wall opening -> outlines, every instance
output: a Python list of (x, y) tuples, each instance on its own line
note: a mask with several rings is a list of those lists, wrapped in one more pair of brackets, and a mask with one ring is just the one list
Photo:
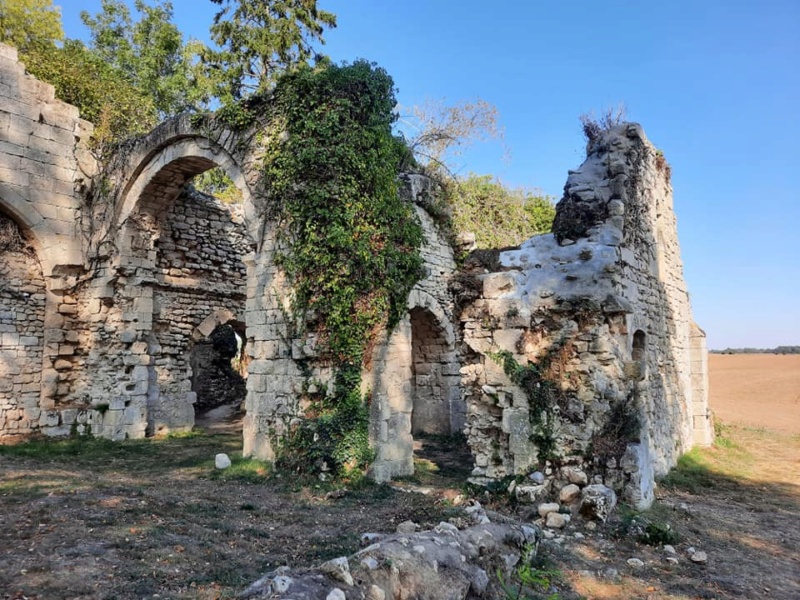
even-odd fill
[[(227, 344), (215, 338), (228, 331), (243, 350), (247, 339), (244, 323), (231, 324), (216, 335), (211, 331), (220, 321), (198, 333), (198, 328), (212, 314), (244, 315), (246, 311), (248, 271), (243, 259), (255, 249), (244, 216), (244, 201), (228, 204), (213, 196), (197, 190), (194, 184), (202, 173), (210, 170), (231, 173), (230, 182), (243, 180), (238, 166), (222, 149), (216, 152), (190, 140), (179, 140), (148, 161), (131, 188), (120, 212), (124, 223), (120, 262), (123, 274), (136, 273), (141, 283), (135, 286), (127, 285), (117, 290), (122, 319), (128, 332), (124, 344), (147, 349), (141, 363), (147, 367), (146, 377), (136, 365), (130, 373), (122, 372), (121, 379), (137, 377), (137, 387), (130, 392), (146, 399), (147, 433), (151, 435), (191, 429), (199, 416), (223, 405), (234, 405), (232, 397), (244, 395), (244, 378), (232, 380), (232, 370), (225, 368), (219, 352)], [(247, 190), (241, 190), (241, 198), (247, 197)], [(226, 386), (219, 384), (228, 377)]]
[(246, 396), (247, 361), (245, 325), (238, 321), (229, 321), (217, 326), (207, 337), (195, 342), (191, 352), (192, 390), (195, 395), (194, 407), (196, 425), (214, 431), (225, 427), (221, 424), (237, 424), (240, 429), (244, 403)]
[(450, 422), (449, 388), (443, 377), (444, 358), (448, 351), (447, 344), (444, 333), (431, 312), (420, 308), (413, 308), (410, 313), (412, 332), (412, 386), (413, 390), (412, 435), (443, 435), (451, 433)]
[(638, 330), (634, 333), (632, 345), (632, 360), (639, 363), (643, 363), (645, 359), (646, 345), (646, 335), (642, 330)]

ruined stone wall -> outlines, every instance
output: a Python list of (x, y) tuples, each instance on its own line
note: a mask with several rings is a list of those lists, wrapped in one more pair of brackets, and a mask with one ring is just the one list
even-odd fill
[[(462, 374), (468, 397), (468, 438), (476, 458), (475, 478), (488, 481), (541, 469), (550, 477), (537, 493), (543, 494), (569, 480), (567, 473), (578, 468), (625, 493), (632, 503), (644, 507), (652, 501), (654, 476), (664, 474), (695, 441), (709, 440), (706, 398), (692, 386), (691, 311), (682, 272), (668, 167), (638, 125), (624, 125), (606, 132), (589, 146), (586, 163), (569, 175), (552, 234), (531, 238), (518, 249), (499, 253), (491, 262), (473, 263), (473, 282), (477, 296), (460, 315), (467, 352)], [(528, 405), (532, 394), (518, 387), (500, 365), (503, 351), (520, 365), (536, 364), (537, 377), (555, 385), (541, 412)], [(692, 429), (706, 436), (697, 438)]]
[(29, 434), (39, 426), (41, 412), (39, 404), (40, 396), (41, 369), (44, 343), (45, 285), (41, 267), (33, 249), (23, 236), (15, 222), (0, 214), (0, 314), (0, 440), (8, 438), (21, 438)]
[(370, 436), (377, 455), (372, 467), (372, 475), (380, 482), (394, 477), (413, 474), (413, 433), (454, 433), (462, 431), (466, 412), (461, 393), (457, 349), (457, 333), (454, 327), (454, 304), (447, 285), (456, 269), (453, 249), (427, 208), (434, 199), (431, 180), (417, 175), (402, 176), (401, 195), (414, 204), (424, 232), (424, 242), (421, 250), (426, 276), (413, 288), (408, 301), (409, 313), (388, 336), (376, 345), (370, 369), (364, 376), (365, 391), (370, 394)]
[[(0, 270), (7, 275), (6, 289), (38, 288), (25, 308), (8, 296), (3, 299), (0, 314), (16, 314), (17, 327), (35, 334), (25, 337), (26, 350), (13, 349), (12, 336), (4, 337), (0, 351), (5, 355), (15, 354), (14, 376), (26, 380), (23, 388), (3, 402), (14, 416), (11, 420), (18, 431), (42, 431), (54, 434), (68, 433), (79, 412), (68, 400), (71, 390), (71, 376), (64, 371), (71, 367), (77, 336), (76, 329), (77, 301), (73, 289), (84, 263), (78, 226), (82, 200), (81, 193), (98, 166), (87, 148), (93, 125), (80, 119), (76, 108), (54, 98), (54, 88), (28, 75), (13, 49), (0, 43), (0, 212), (18, 226), (26, 241), (27, 269), (34, 269), (25, 285), (14, 284), (22, 274), (16, 251), (0, 255)], [(24, 325), (17, 319), (31, 312)]]
[[(305, 395), (332, 383), (330, 366), (317, 354), (316, 339), (290, 317), (291, 290), (276, 263), (277, 244), (260, 154), (265, 122), (235, 133), (213, 118), (175, 117), (148, 134), (121, 145), (100, 176), (87, 145), (92, 125), (79, 119), (76, 109), (53, 98), (53, 88), (26, 75), (13, 49), (0, 45), (0, 210), (23, 233), (25, 248), (0, 255), (0, 356), (6, 377), (0, 385), (0, 431), (66, 434), (74, 429), (115, 439), (188, 428), (194, 423), (191, 348), (222, 322), (245, 322), (248, 362), (244, 452), (267, 460), (275, 457), (273, 444), (303, 412)], [(370, 436), (377, 455), (372, 474), (379, 481), (413, 472), (413, 434), (466, 431), (475, 459), (475, 480), (489, 481), (542, 469), (548, 478), (533, 494), (546, 493), (579, 472), (624, 490), (632, 502), (644, 507), (652, 497), (652, 483), (693, 443), (710, 443), (712, 432), (708, 416), (704, 333), (693, 325), (680, 258), (667, 164), (635, 124), (604, 133), (589, 146), (586, 163), (569, 175), (552, 234), (533, 238), (515, 250), (479, 253), (458, 275), (452, 247), (436, 223), (431, 182), (419, 175), (401, 176), (401, 194), (414, 205), (426, 235), (422, 251), (426, 274), (409, 295), (407, 316), (378, 342), (363, 375), (364, 393), (370, 396)], [(223, 168), (243, 194), (244, 211), (233, 215), (213, 199), (183, 191), (192, 177), (215, 166)], [(531, 362), (548, 391), (546, 399), (504, 371), (511, 358), (523, 369)]]

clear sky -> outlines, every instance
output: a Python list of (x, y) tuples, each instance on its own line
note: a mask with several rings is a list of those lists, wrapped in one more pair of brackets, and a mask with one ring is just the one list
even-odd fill
[[(433, 97), (450, 101), (481, 98), (497, 105), (512, 159), (504, 162), (499, 144), (486, 144), (464, 156), (463, 172), (494, 173), (509, 184), (536, 187), (559, 199), (568, 171), (581, 163), (584, 145), (577, 116), (625, 103), (630, 120), (639, 121), (672, 165), (675, 202), (685, 270), (697, 323), (707, 331), (710, 348), (800, 344), (800, 2), (796, 0), (675, 0), (663, 3), (583, 0), (318, 0), (318, 5), (337, 14), (339, 27), (327, 33), (325, 51), (335, 60), (371, 59), (388, 70), (396, 82), (400, 104), (412, 105)], [(216, 7), (208, 0), (173, 0), (176, 23), (185, 34), (204, 40)], [(67, 37), (87, 37), (78, 17), (79, 10), (98, 11), (101, 0), (54, 0), (62, 9)]]

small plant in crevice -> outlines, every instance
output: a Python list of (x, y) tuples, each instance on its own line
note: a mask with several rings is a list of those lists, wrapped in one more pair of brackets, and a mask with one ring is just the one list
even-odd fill
[(535, 556), (535, 547), (527, 545), (523, 550), (518, 566), (510, 570), (507, 579), (499, 568), (496, 573), (500, 588), (504, 596), (504, 600), (559, 600), (561, 597), (558, 591), (554, 591), (555, 584), (564, 576), (560, 571), (550, 568), (545, 568)]
[(557, 445), (555, 436), (557, 419), (555, 410), (563, 401), (564, 392), (550, 373), (552, 362), (564, 346), (563, 343), (555, 343), (546, 355), (536, 363), (529, 362), (526, 366), (520, 365), (510, 352), (504, 351), (489, 354), (489, 357), (499, 363), (510, 380), (522, 389), (528, 399), (531, 430), (531, 440), (537, 448), (537, 458), (541, 463), (558, 458)]
[(663, 174), (668, 182), (672, 181), (671, 180), (672, 171), (671, 166), (667, 161), (662, 150), (656, 150), (655, 163), (656, 168), (658, 172)]
[(639, 442), (641, 433), (641, 423), (636, 402), (636, 394), (635, 389), (624, 399), (611, 404), (604, 427), (592, 437), (588, 454), (604, 469), (609, 460), (613, 458), (616, 462), (624, 455), (629, 443)]

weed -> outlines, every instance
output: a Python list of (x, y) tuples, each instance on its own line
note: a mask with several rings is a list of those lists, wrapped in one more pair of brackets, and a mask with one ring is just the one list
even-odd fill
[(270, 463), (252, 458), (245, 458), (240, 455), (231, 458), (231, 466), (226, 469), (214, 469), (211, 473), (209, 478), (213, 480), (232, 481), (237, 481), (252, 484), (261, 484), (266, 482), (272, 475), (272, 468)]

